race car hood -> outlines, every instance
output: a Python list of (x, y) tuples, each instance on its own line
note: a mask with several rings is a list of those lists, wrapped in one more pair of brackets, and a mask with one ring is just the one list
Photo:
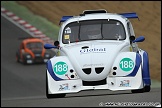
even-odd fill
[(29, 53), (32, 57), (32, 58), (39, 57), (43, 57), (44, 55), (44, 51), (45, 53), (44, 49), (33, 49), (35, 50), (31, 49), (26, 49), (25, 51)]
[(96, 43), (88, 43), (80, 45), (71, 45), (63, 47), (62, 50), (68, 57), (71, 63), (81, 79), (87, 81), (91, 81), (102, 80), (108, 76), (108, 72), (109, 73), (115, 58), (122, 48), (129, 44), (125, 42), (121, 42), (115, 43), (117, 42), (107, 43), (100, 43), (94, 42)]

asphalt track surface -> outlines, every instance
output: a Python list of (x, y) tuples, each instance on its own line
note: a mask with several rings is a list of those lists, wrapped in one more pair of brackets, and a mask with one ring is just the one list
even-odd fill
[(15, 57), (16, 51), (19, 46), (21, 41), (17, 39), (19, 38), (17, 37), (25, 37), (30, 35), (28, 34), (1, 16), (1, 107), (94, 107), (107, 106), (106, 104), (107, 102), (116, 103), (124, 105), (126, 103), (130, 102), (136, 106), (138, 105), (136, 103), (140, 104), (141, 104), (146, 101), (146, 104), (154, 104), (158, 105), (160, 103), (161, 105), (161, 88), (152, 88), (150, 92), (144, 93), (140, 93), (132, 94), (131, 91), (115, 91), (115, 92), (107, 90), (98, 90), (82, 91), (78, 93), (72, 94), (67, 94), (65, 98), (63, 98), (47, 99), (45, 95), (45, 64), (28, 65), (24, 65), (16, 62), (16, 58)]

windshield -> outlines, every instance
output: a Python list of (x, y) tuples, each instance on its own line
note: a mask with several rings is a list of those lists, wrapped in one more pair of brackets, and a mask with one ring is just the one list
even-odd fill
[(27, 43), (26, 47), (32, 50), (38, 50), (43, 48), (43, 44), (40, 42), (29, 42), (31, 43)]
[(88, 20), (84, 21), (74, 22), (67, 24), (63, 31), (63, 37), (62, 39), (64, 44), (76, 42), (81, 41), (99, 40), (124, 40), (126, 38), (125, 33), (125, 31), (122, 23), (116, 20), (109, 20), (109, 21), (106, 19), (102, 20)]

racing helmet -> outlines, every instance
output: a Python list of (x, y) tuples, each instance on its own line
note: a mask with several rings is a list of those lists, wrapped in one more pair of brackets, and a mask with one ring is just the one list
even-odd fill
[(100, 28), (92, 27), (93, 28), (88, 28), (87, 31), (87, 35), (89, 39), (101, 39), (102, 38), (101, 33), (101, 29)]

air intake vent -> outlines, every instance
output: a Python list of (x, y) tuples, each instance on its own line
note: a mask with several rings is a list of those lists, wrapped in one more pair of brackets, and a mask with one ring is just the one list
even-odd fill
[(96, 73), (99, 74), (103, 71), (104, 67), (97, 67), (99, 68), (95, 68)]
[(83, 82), (83, 86), (90, 86), (103, 85), (107, 83), (106, 81), (106, 77), (105, 79), (97, 81), (83, 81), (82, 84)]
[(42, 49), (38, 50), (33, 50), (31, 51), (35, 54), (40, 54), (41, 56), (42, 52)]
[(99, 9), (101, 10), (86, 10), (82, 12), (84, 13), (80, 14), (82, 16), (86, 14), (90, 14), (99, 13), (106, 13), (108, 12), (104, 9)]
[(91, 73), (91, 68), (86, 68), (81, 70), (85, 71), (84, 72), (84, 73), (89, 74)]

